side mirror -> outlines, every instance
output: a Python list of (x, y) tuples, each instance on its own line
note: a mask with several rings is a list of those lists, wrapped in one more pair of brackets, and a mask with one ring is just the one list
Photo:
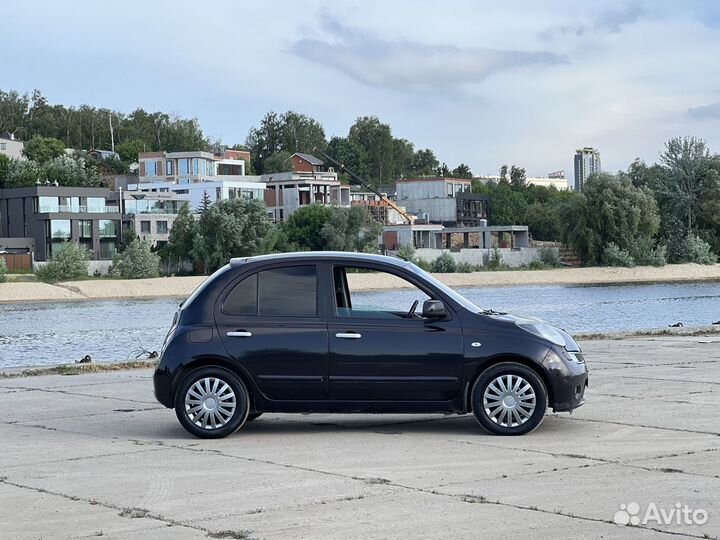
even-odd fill
[(423, 307), (422, 314), (423, 318), (443, 318), (447, 316), (447, 311), (442, 301), (438, 300), (427, 300), (423, 303)]

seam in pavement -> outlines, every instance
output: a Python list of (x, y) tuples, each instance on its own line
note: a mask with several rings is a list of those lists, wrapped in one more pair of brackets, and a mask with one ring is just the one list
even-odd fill
[[(152, 407), (133, 409), (115, 409), (111, 411), (96, 413), (83, 414), (82, 419), (113, 414), (117, 414), (141, 412), (161, 410), (164, 410), (164, 407)], [(29, 424), (34, 420), (16, 420), (14, 421), (2, 421), (1, 424), (38, 428), (56, 431), (56, 430), (71, 433), (78, 434), (75, 432), (64, 430), (59, 430), (56, 428), (35, 424)], [(79, 415), (75, 415), (47, 418), (43, 420), (47, 421), (53, 421), (74, 418), (78, 418)]]
[[(12, 390), (17, 388), (28, 389), (35, 389), (39, 390), (44, 389), (58, 389), (82, 387), (90, 387), (113, 384), (121, 384), (126, 381), (127, 378), (134, 379), (141, 379), (146, 377), (136, 377), (132, 376), (128, 377), (123, 376), (123, 380), (118, 380), (89, 383), (84, 383), (60, 385), (52, 388), (40, 387), (24, 387), (15, 385), (9, 386), (4, 385), (0, 379), (0, 389)], [(62, 377), (74, 377), (80, 375), (55, 375)], [(121, 375), (122, 375), (122, 372), (113, 372)], [(146, 378), (150, 380), (151, 376)], [(90, 373), (85, 375), (91, 375)], [(41, 369), (43, 366), (40, 366)]]
[[(616, 398), (635, 400), (641, 399), (644, 400), (653, 400), (664, 403), (684, 404), (688, 404), (692, 405), (694, 403), (689, 401), (676, 399), (675, 400), (658, 397), (627, 396), (627, 395), (607, 393), (597, 392), (593, 392), (593, 395)], [(678, 396), (687, 395), (687, 393), (678, 393)], [(710, 389), (706, 391), (701, 393), (711, 392)]]
[(147, 404), (155, 404), (155, 401), (138, 400), (129, 398), (120, 398), (109, 396), (101, 396), (57, 389), (51, 389), (27, 387), (21, 387), (19, 386), (15, 388), (32, 391), (63, 394), (73, 396), (86, 397), (109, 400), (138, 403)]
[(669, 382), (674, 382), (687, 383), (697, 385), (711, 385), (720, 386), (720, 382), (710, 381), (695, 381), (683, 379), (671, 378), (667, 378), (649, 377), (641, 376), (623, 375), (623, 379), (635, 379), (652, 381)]
[(720, 433), (716, 432), (696, 430), (681, 428), (674, 428), (641, 424), (637, 424), (615, 421), (572, 417), (564, 417), (563, 420), (581, 422), (588, 422), (635, 427), (647, 428), (684, 433), (689, 433), (709, 435), (720, 436)]
[[(128, 509), (128, 508), (95, 499), (89, 499), (85, 497), (70, 495), (56, 491), (40, 488), (11, 481), (7, 476), (0, 476), (0, 484), (11, 486), (22, 489), (44, 494), (60, 497), (70, 501), (85, 503), (94, 506), (99, 506), (104, 508), (121, 512)], [(215, 532), (214, 530), (173, 519), (141, 509), (134, 510), (141, 510), (145, 513), (143, 517), (134, 519), (150, 519), (155, 521), (159, 521), (168, 525), (184, 527), (207, 533), (211, 533)], [(248, 534), (251, 531), (243, 531)]]
[[(718, 478), (718, 476), (692, 472), (679, 469), (647, 466), (640, 465), (633, 463), (638, 461), (653, 460), (690, 455), (698, 453), (702, 453), (718, 451), (718, 448), (708, 448), (700, 450), (644, 457), (628, 460), (608, 459), (574, 454), (560, 453), (534, 449), (494, 445), (486, 443), (475, 443), (471, 441), (462, 441), (451, 439), (447, 439), (448, 441), (479, 446), (484, 446), (501, 449), (522, 451), (547, 455), (555, 457), (562, 457), (580, 459), (599, 462), (594, 464), (587, 464), (583, 466), (559, 468), (558, 471), (576, 469), (603, 464), (609, 464), (653, 472), (680, 474), (692, 476), (698, 476), (706, 478)], [(513, 478), (535, 474), (543, 474), (549, 472), (555, 472), (554, 468), (543, 471), (534, 471), (530, 473), (525, 473), (509, 475)]]
[(98, 458), (113, 457), (119, 457), (137, 454), (161, 451), (164, 449), (157, 447), (159, 448), (150, 448), (132, 451), (121, 451), (112, 453), (96, 454), (85, 456), (76, 456), (76, 457), (60, 459), (14, 465), (8, 465), (0, 467), (0, 471), (8, 471), (20, 467), (32, 467), (50, 465), (58, 463), (65, 463), (85, 460)]

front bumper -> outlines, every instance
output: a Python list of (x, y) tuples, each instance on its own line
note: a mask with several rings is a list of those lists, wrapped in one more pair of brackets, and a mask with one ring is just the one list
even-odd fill
[[(570, 412), (585, 403), (585, 391), (589, 384), (589, 378), (586, 364), (569, 359), (563, 351), (550, 350), (543, 362), (543, 364), (550, 378), (552, 399), (549, 405), (555, 412)], [(581, 358), (582, 354), (576, 354)]]

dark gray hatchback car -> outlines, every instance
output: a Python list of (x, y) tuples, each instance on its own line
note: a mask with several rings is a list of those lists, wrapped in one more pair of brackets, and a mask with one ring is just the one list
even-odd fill
[[(406, 413), (473, 413), (483, 428), (498, 436), (527, 434), (540, 424), (548, 407), (556, 411), (570, 411), (583, 404), (588, 375), (583, 354), (574, 340), (565, 332), (539, 321), (483, 310), (413, 264), (399, 259), (367, 254), (324, 252), (303, 252), (235, 259), (208, 278), (180, 307), (163, 346), (160, 364), (154, 375), (155, 396), (160, 403), (175, 410), (179, 422), (193, 435), (208, 438), (225, 437), (265, 412)], [(361, 291), (362, 280), (379, 278), (366, 273), (380, 274), (384, 284), (392, 286), (393, 306)]]

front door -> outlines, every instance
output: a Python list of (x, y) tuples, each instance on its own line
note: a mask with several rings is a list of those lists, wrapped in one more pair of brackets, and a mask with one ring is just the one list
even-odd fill
[(326, 324), (319, 311), (317, 266), (312, 263), (264, 269), (238, 279), (221, 298), (215, 313), (217, 327), (228, 353), (255, 382), (265, 397), (272, 400), (323, 400), (327, 390), (326, 380), (328, 356)]
[[(459, 318), (455, 316), (443, 321), (423, 319), (420, 315), (423, 302), (433, 296), (432, 291), (421, 289), (409, 281), (387, 272), (378, 272), (389, 286), (398, 285), (391, 290), (379, 292), (362, 292), (353, 285), (360, 285), (366, 272), (374, 269), (368, 267), (360, 268), (335, 264), (332, 271), (334, 308), (328, 315), (329, 358), (328, 397), (333, 400), (370, 401), (417, 401), (450, 400), (459, 394), (463, 363), (463, 338)], [(418, 303), (416, 313), (408, 313), (416, 299)]]

